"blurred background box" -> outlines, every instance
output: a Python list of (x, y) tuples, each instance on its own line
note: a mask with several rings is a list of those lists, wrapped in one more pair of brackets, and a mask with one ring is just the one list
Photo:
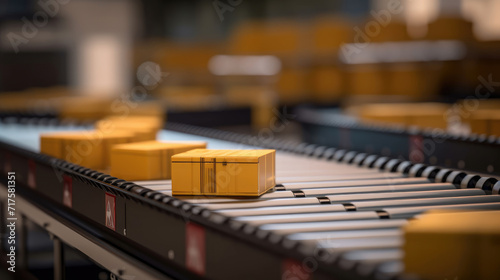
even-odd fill
[(370, 104), (354, 106), (348, 109), (354, 115), (358, 116), (363, 121), (370, 122), (399, 124), (409, 126), (417, 126), (423, 128), (437, 128), (446, 129), (448, 124), (447, 116), (447, 112), (449, 108), (446, 104), (434, 103), (396, 103), (392, 104)]
[(471, 132), (473, 133), (500, 136), (500, 109), (483, 109), (473, 112), (469, 121), (470, 125)]
[(348, 86), (347, 92), (352, 95), (382, 95), (387, 94), (388, 84), (388, 77), (385, 73), (384, 65), (370, 64), (351, 65), (347, 66)]
[(457, 17), (450, 17), (446, 16), (444, 17), (440, 17), (433, 21), (429, 23), (428, 28), (426, 39), (431, 40), (459, 40), (472, 43), (475, 39), (475, 36), (473, 34), (473, 23), (465, 19)]

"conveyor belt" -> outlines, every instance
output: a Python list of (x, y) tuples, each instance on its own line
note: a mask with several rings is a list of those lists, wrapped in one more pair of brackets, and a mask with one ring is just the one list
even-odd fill
[[(172, 242), (182, 243), (175, 253), (181, 255), (180, 259), (172, 258), (180, 265), (203, 276), (212, 278), (231, 279), (238, 276), (246, 278), (234, 270), (244, 267), (243, 271), (250, 271), (259, 258), (267, 259), (259, 253), (268, 250), (286, 260), (286, 256), (298, 263), (307, 258), (313, 258), (321, 268), (317, 271), (305, 271), (316, 277), (324, 277), (333, 272), (346, 271), (339, 278), (351, 279), (367, 276), (400, 277), (404, 270), (401, 260), (403, 243), (401, 227), (425, 211), (433, 209), (500, 209), (497, 179), (469, 175), (465, 173), (360, 153), (276, 141), (262, 146), (284, 149), (276, 153), (276, 175), (277, 185), (274, 192), (267, 193), (258, 198), (188, 197), (171, 198), (171, 180), (141, 181), (130, 183), (102, 174), (75, 167), (56, 161), (51, 162), (64, 167), (62, 172), (74, 172), (73, 176), (82, 176), (80, 186), (92, 184), (106, 184), (106, 192), (124, 196), (122, 207), (127, 208), (125, 224), (120, 226), (131, 240), (162, 256), (162, 250), (174, 251)], [(76, 126), (71, 127), (10, 124), (0, 126), (0, 140), (14, 146), (36, 153), (38, 149), (37, 137), (42, 131), (83, 128)], [(160, 212), (178, 211), (176, 219), (170, 220), (168, 238), (179, 238), (169, 241), (153, 240), (161, 235), (139, 233), (134, 227), (142, 223), (131, 219), (158, 214), (144, 210), (138, 204), (151, 204)], [(186, 245), (187, 232), (193, 223), (217, 233), (206, 237), (206, 257), (203, 271), (198, 271), (186, 264)], [(158, 136), (159, 140), (208, 141), (208, 148), (221, 149), (243, 149), (255, 147), (234, 142), (163, 129)], [(245, 142), (245, 138), (239, 135), (173, 124), (172, 129), (221, 138)], [(257, 248), (249, 249), (249, 256), (239, 257), (229, 252), (233, 242), (245, 242)], [(251, 277), (263, 276), (270, 279), (279, 277), (275, 270), (267, 266), (252, 272)], [(81, 206), (72, 208), (84, 215), (98, 215), (92, 210)], [(81, 192), (82, 198), (88, 199), (93, 197), (94, 187)], [(224, 238), (230, 239), (232, 243), (220, 246), (221, 253), (212, 247), (222, 243)], [(226, 275), (213, 270), (222, 269), (219, 262), (225, 262)], [(134, 192), (147, 199), (129, 196), (128, 192)], [(3, 150), (11, 154), (9, 146), (4, 145)], [(166, 232), (159, 226), (158, 233)], [(125, 193), (115, 191), (116, 186)], [(49, 190), (40, 188), (41, 193)], [(226, 267), (232, 265), (237, 268), (233, 269)], [(22, 158), (30, 157), (23, 153)], [(290, 152), (297, 151), (303, 155)]]
[(319, 109), (303, 107), (294, 112), (297, 116), (296, 120), (302, 124), (303, 141), (317, 145), (332, 146), (337, 148), (354, 150), (364, 153), (372, 153), (389, 155), (395, 158), (405, 158), (421, 163), (437, 165), (448, 168), (465, 169), (475, 172), (500, 175), (500, 161), (496, 160), (500, 157), (500, 138), (493, 135), (479, 134), (450, 133), (442, 129), (422, 129), (415, 126), (406, 126), (388, 124), (364, 123), (331, 109)]

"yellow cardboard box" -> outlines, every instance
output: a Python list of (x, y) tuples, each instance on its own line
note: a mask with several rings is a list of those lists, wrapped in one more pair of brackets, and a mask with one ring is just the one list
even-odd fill
[(258, 196), (266, 192), (275, 186), (275, 150), (217, 150), (198, 149), (179, 154), (172, 157), (172, 191), (174, 195), (210, 195), (243, 196)]
[(483, 109), (473, 112), (469, 120), (468, 121), (470, 126), (471, 132), (479, 134), (483, 134), (500, 136), (500, 109)]
[(110, 161), (110, 152), (113, 145), (132, 142), (133, 134), (127, 132), (119, 131), (111, 133), (104, 133), (92, 130), (91, 131), (58, 132), (54, 133), (42, 134), (40, 141), (40, 149), (41, 153), (49, 155), (76, 164), (92, 169), (101, 170), (108, 168)]
[(188, 151), (193, 149), (206, 148), (206, 143), (202, 142), (169, 142), (148, 141), (119, 145), (114, 146), (111, 153), (111, 169), (110, 174), (115, 177), (127, 180), (142, 180), (171, 179), (171, 157), (176, 154)]
[(127, 117), (123, 118), (119, 117), (107, 117), (109, 118), (102, 119), (95, 123), (95, 129), (101, 131), (106, 134), (124, 131), (128, 132), (133, 134), (132, 142), (139, 142), (146, 141), (155, 140), (158, 130), (163, 126), (163, 122), (160, 118), (152, 117)]
[(420, 218), (410, 222), (405, 228), (404, 263), (406, 272), (415, 274), (424, 279), (436, 280), (449, 279), (475, 279), (490, 280), (497, 279), (500, 274), (500, 267), (496, 262), (500, 257), (500, 211), (475, 211), (471, 212), (432, 212), (425, 214)]

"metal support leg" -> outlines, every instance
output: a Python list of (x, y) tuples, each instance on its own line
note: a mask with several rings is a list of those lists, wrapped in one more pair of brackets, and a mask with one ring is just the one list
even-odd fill
[(18, 258), (17, 265), (18, 265), (20, 269), (25, 269), (25, 271), (28, 267), (27, 240), (28, 231), (27, 226), (27, 220), (25, 216), (21, 215), (19, 215), (17, 220), (18, 228), (17, 236), (16, 237), (18, 246), (17, 247), (18, 253)]
[(6, 226), (5, 221), (5, 215), (4, 217), (5, 208), (4, 210), (5, 205), (1, 200), (0, 203), (0, 247), (1, 249), (5, 249), (5, 236), (6, 238), (5, 231)]
[(64, 280), (65, 278), (65, 269), (64, 254), (64, 250), (62, 241), (58, 238), (54, 236), (53, 238), (54, 260), (54, 280)]

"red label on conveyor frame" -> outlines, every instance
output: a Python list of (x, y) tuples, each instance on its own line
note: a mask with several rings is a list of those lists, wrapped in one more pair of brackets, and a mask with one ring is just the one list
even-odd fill
[(206, 263), (205, 240), (205, 229), (198, 225), (188, 222), (186, 225), (186, 267), (190, 270), (204, 277), (206, 270)]
[(11, 157), (9, 153), (7, 152), (5, 152), (4, 170), (5, 174), (6, 173), (13, 171), (11, 167)]
[(420, 135), (411, 135), (410, 137), (409, 150), (409, 160), (415, 163), (421, 163), (424, 161), (423, 144), (423, 137)]
[(290, 259), (285, 259), (283, 262), (281, 280), (294, 280), (298, 279), (303, 280), (311, 280), (311, 273), (315, 268), (316, 270), (317, 262), (313, 257), (309, 258), (306, 258), (302, 263), (296, 260)]
[(28, 185), (30, 188), (35, 189), (36, 187), (36, 182), (35, 178), (36, 170), (36, 165), (34, 161), (30, 159), (29, 161), (28, 159), (28, 180), (27, 178)]
[(109, 228), (113, 230), (116, 230), (116, 196), (112, 194), (106, 193), (105, 194), (105, 225)]
[(66, 207), (72, 208), (72, 179), (70, 176), (64, 175), (63, 176), (63, 205), (68, 206)]
[(350, 134), (350, 130), (347, 128), (340, 128), (339, 131), (339, 146), (345, 149), (349, 149), (351, 145)]

